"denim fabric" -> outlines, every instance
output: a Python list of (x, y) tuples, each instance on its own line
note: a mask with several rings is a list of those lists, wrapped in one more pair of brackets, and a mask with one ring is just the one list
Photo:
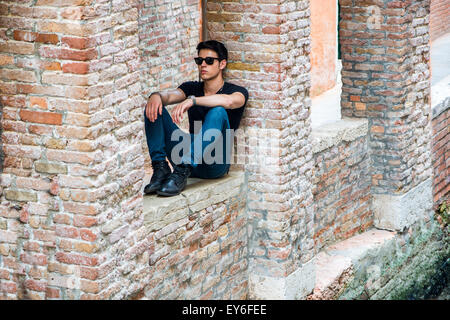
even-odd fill
[[(173, 121), (165, 107), (163, 107), (162, 115), (158, 115), (157, 119), (153, 122), (150, 122), (144, 112), (146, 138), (150, 156), (152, 161), (161, 161), (167, 159), (173, 164), (180, 164), (178, 160), (183, 163), (192, 165), (192, 171), (191, 176), (205, 179), (221, 177), (228, 172), (230, 165), (230, 160), (225, 158), (231, 154), (231, 146), (227, 144), (226, 133), (230, 126), (226, 110), (222, 107), (215, 107), (210, 109), (206, 115), (200, 131), (196, 134), (189, 134), (180, 129)], [(183, 139), (189, 139), (190, 143), (188, 148), (184, 150), (186, 154), (180, 154), (180, 159), (173, 159), (172, 151)], [(211, 152), (215, 147), (215, 151), (220, 150), (222, 146), (223, 155), (217, 163), (207, 163), (212, 160), (203, 158), (205, 151), (215, 157), (215, 152)], [(212, 137), (207, 136), (212, 133)], [(227, 140), (232, 143), (232, 139)], [(175, 139), (172, 140), (172, 134)], [(219, 135), (220, 131), (221, 137)]]

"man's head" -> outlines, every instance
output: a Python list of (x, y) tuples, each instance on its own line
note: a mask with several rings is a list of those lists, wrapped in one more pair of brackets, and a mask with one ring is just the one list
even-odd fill
[(210, 80), (215, 78), (218, 76), (223, 77), (222, 72), (225, 68), (227, 63), (228, 55), (227, 49), (222, 43), (215, 40), (209, 40), (200, 43), (197, 45), (198, 57), (196, 58), (196, 62), (199, 68), (200, 78), (203, 80)]

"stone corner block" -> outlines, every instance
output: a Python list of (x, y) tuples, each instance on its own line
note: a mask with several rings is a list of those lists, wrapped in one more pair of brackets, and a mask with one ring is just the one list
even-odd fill
[(303, 300), (313, 291), (315, 284), (315, 267), (314, 258), (286, 277), (279, 278), (254, 274), (250, 272), (249, 281), (249, 295), (250, 299), (259, 300)]
[(403, 195), (386, 195), (382, 194), (374, 195), (373, 199), (374, 225), (376, 228), (402, 232), (414, 223), (427, 215), (432, 208), (433, 204), (432, 187), (432, 182), (430, 178), (426, 180)]

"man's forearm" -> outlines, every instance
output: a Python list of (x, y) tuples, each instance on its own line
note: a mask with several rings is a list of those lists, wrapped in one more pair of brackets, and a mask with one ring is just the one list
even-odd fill
[(202, 106), (207, 106), (212, 107), (221, 106), (225, 108), (226, 109), (230, 109), (237, 108), (243, 105), (243, 103), (231, 95), (225, 94), (216, 94), (212, 95), (199, 97), (196, 97), (196, 104)]
[(186, 98), (184, 94), (181, 90), (176, 89), (174, 90), (168, 90), (156, 92), (153, 92), (149, 97), (149, 98), (153, 95), (159, 95), (164, 106), (173, 104), (181, 102), (185, 100)]

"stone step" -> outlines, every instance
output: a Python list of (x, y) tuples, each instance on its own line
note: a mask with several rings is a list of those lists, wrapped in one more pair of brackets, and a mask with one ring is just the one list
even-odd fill
[(316, 256), (315, 261), (316, 282), (314, 290), (307, 298), (309, 300), (330, 300), (338, 298), (345, 288), (348, 283), (353, 279), (353, 275), (358, 268), (363, 264), (366, 257), (372, 255), (387, 246), (395, 237), (396, 233), (388, 231), (375, 229), (372, 229), (337, 243), (326, 248)]

